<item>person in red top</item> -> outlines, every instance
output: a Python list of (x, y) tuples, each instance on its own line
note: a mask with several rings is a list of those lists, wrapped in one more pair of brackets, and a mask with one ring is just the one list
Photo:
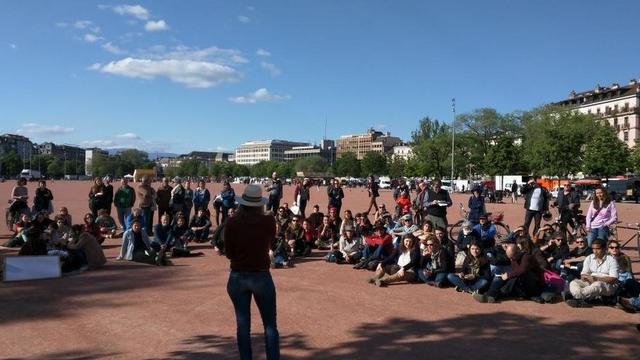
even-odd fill
[(309, 256), (317, 236), (316, 230), (313, 227), (311, 223), (308, 219), (305, 219), (302, 224), (303, 230), (303, 237), (305, 249), (304, 256)]
[(242, 195), (235, 200), (239, 203), (239, 209), (237, 213), (227, 219), (223, 233), (226, 255), (230, 262), (231, 271), (227, 285), (227, 291), (234, 305), (237, 325), (237, 342), (241, 359), (251, 359), (252, 355), (250, 331), (251, 323), (251, 299), (254, 297), (262, 319), (265, 331), (265, 347), (268, 360), (280, 358), (279, 339), (276, 318), (276, 290), (273, 280), (269, 271), (270, 267), (269, 251), (275, 242), (276, 226), (274, 216), (264, 215), (264, 206), (268, 200), (262, 197), (262, 190), (259, 186), (251, 184), (246, 187)]
[(409, 214), (411, 211), (411, 202), (407, 194), (403, 192), (396, 200), (396, 203), (399, 205), (400, 209), (400, 214), (402, 215)]
[(363, 256), (359, 263), (352, 268), (357, 269), (365, 269), (371, 261), (379, 260), (391, 254), (393, 250), (392, 235), (387, 234), (384, 227), (378, 224), (374, 229), (373, 235), (364, 237), (365, 243), (364, 245)]

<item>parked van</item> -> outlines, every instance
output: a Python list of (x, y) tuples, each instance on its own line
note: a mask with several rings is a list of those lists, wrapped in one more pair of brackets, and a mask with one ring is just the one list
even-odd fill
[(382, 176), (380, 177), (379, 178), (379, 188), (382, 189), (391, 189), (391, 179), (387, 176)]
[(42, 177), (40, 171), (27, 169), (23, 169), (19, 175), (18, 177), (20, 178), (24, 178), (28, 181), (38, 180)]

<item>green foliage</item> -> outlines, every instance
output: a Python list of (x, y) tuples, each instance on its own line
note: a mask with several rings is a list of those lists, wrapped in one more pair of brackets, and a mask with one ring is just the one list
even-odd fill
[(629, 159), (631, 168), (635, 173), (636, 174), (640, 174), (640, 144), (636, 143), (636, 144), (635, 148), (631, 151)]
[(428, 117), (423, 117), (419, 122), (418, 130), (417, 128), (414, 132), (413, 130), (411, 135), (412, 139), (411, 143), (415, 145), (428, 140), (432, 139), (440, 134), (450, 132), (450, 127), (446, 123), (441, 123), (437, 120), (433, 120)]
[(451, 141), (451, 132), (444, 132), (446, 133), (441, 133), (430, 139), (422, 141), (414, 145), (412, 149), (419, 162), (418, 166), (415, 167), (419, 172), (417, 176), (442, 177), (450, 171)]
[(294, 168), (296, 172), (304, 172), (305, 174), (312, 173), (325, 173), (328, 171), (329, 167), (327, 160), (319, 156), (314, 156), (310, 157), (305, 157), (298, 159), (295, 163)]
[(49, 163), (47, 167), (47, 176), (58, 178), (62, 177), (64, 174), (64, 165), (62, 160), (60, 159), (55, 159)]
[(629, 157), (630, 151), (624, 142), (617, 137), (616, 130), (609, 126), (602, 124), (598, 124), (596, 129), (584, 147), (584, 154), (583, 171), (588, 174), (604, 177), (626, 173), (629, 163)]
[(398, 156), (394, 156), (389, 159), (388, 168), (388, 173), (389, 177), (394, 178), (398, 178), (402, 176), (412, 176), (406, 174), (408, 166), (408, 162), (402, 158)]
[(520, 167), (520, 159), (519, 161), (520, 148), (514, 144), (514, 139), (510, 136), (499, 136), (495, 144), (491, 146), (486, 157), (485, 165), (485, 169), (488, 175), (494, 176), (497, 175), (514, 174), (518, 172)]
[(14, 177), (18, 175), (21, 171), (23, 166), (23, 162), (18, 153), (14, 149), (4, 153), (0, 159), (0, 166), (2, 171), (2, 175), (9, 177)]
[(335, 174), (338, 176), (346, 176), (359, 177), (361, 173), (361, 165), (355, 154), (350, 152), (342, 154), (342, 156), (336, 161), (335, 168)]
[(31, 159), (31, 165), (34, 170), (40, 170), (42, 177), (47, 177), (51, 176), (48, 171), (49, 165), (56, 159), (52, 156), (47, 154), (40, 154), (34, 155)]
[(577, 173), (582, 170), (584, 146), (595, 131), (598, 124), (598, 120), (594, 116), (551, 106), (546, 106), (525, 113), (523, 117), (523, 159), (530, 171), (534, 173), (558, 176), (564, 176)]
[(102, 177), (108, 175), (115, 175), (116, 164), (115, 163), (114, 158), (97, 153), (93, 157), (91, 163), (91, 175), (94, 177)]
[(253, 165), (250, 170), (251, 170), (251, 176), (256, 177), (270, 177), (275, 170), (277, 173), (279, 163), (275, 161), (269, 160), (271, 161), (262, 161), (258, 163)]
[(179, 177), (193, 176), (197, 176), (198, 172), (198, 169), (200, 165), (200, 161), (196, 159), (184, 159), (180, 164), (177, 172)]
[(372, 151), (368, 151), (365, 155), (361, 161), (361, 174), (364, 174), (365, 176), (372, 175), (388, 175), (387, 161), (387, 157), (385, 155)]

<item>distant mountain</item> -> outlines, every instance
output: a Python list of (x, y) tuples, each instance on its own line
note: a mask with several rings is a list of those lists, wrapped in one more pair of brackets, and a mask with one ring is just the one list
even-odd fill
[[(149, 159), (150, 160), (156, 160), (157, 158), (168, 157), (177, 157), (178, 155), (179, 154), (164, 152), (149, 152), (147, 151)], [(130, 149), (128, 148), (114, 148), (110, 149), (107, 149), (108, 152), (110, 156), (118, 154), (123, 151)]]

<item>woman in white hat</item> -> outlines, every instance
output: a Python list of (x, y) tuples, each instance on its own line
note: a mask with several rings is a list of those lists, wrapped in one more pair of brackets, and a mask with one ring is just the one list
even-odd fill
[(264, 215), (264, 206), (268, 200), (262, 197), (262, 189), (256, 185), (247, 185), (241, 197), (235, 198), (239, 204), (239, 210), (235, 215), (227, 219), (223, 235), (226, 255), (230, 260), (231, 270), (227, 286), (228, 293), (234, 305), (237, 324), (237, 341), (241, 359), (251, 359), (252, 355), (250, 335), (250, 307), (252, 295), (255, 299), (264, 324), (267, 359), (279, 359), (280, 355), (279, 344), (279, 335), (276, 322), (276, 289), (269, 271), (270, 265), (269, 251), (275, 240), (276, 227), (274, 216)]

